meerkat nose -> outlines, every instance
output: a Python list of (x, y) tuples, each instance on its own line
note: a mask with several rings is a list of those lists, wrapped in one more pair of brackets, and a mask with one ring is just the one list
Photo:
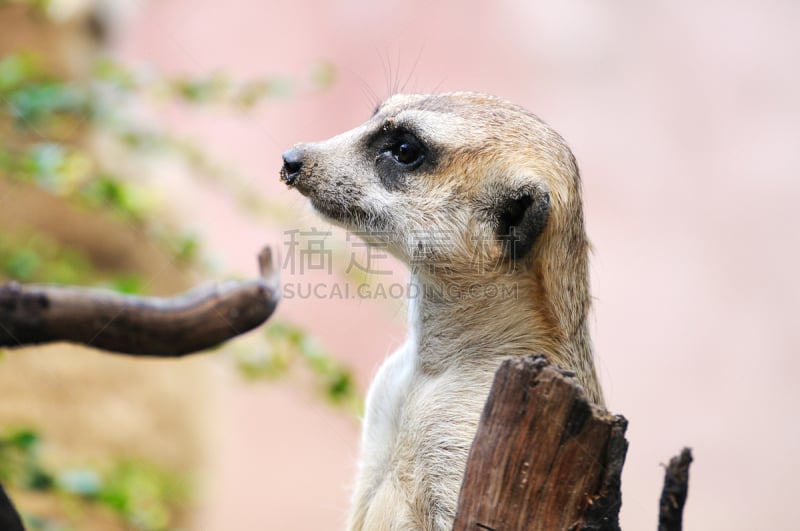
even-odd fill
[(287, 185), (292, 186), (302, 169), (303, 163), (303, 154), (298, 148), (291, 148), (282, 154), (283, 161), (284, 163), (281, 172), (281, 178)]

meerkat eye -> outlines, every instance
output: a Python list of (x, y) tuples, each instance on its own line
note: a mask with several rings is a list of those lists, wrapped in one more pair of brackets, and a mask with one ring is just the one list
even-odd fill
[(414, 162), (419, 158), (421, 153), (417, 146), (414, 145), (407, 142), (404, 142), (392, 149), (392, 156), (399, 162), (406, 165), (412, 164)]
[(395, 142), (391, 144), (387, 151), (391, 156), (393, 160), (402, 165), (411, 169), (417, 167), (424, 160), (424, 150), (423, 146), (419, 140), (408, 132), (399, 137)]
[(398, 144), (392, 148), (392, 157), (401, 164), (409, 165), (414, 163), (422, 154), (420, 151), (419, 147), (407, 142), (403, 142)]

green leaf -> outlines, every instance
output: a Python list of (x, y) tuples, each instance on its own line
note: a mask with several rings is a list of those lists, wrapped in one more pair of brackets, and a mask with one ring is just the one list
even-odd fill
[(94, 470), (86, 469), (74, 469), (65, 471), (58, 475), (57, 483), (60, 488), (68, 492), (87, 497), (98, 495), (102, 487), (102, 480), (98, 473)]
[(97, 80), (108, 83), (119, 89), (130, 90), (134, 89), (137, 85), (135, 77), (133, 73), (119, 63), (115, 62), (109, 58), (102, 58), (95, 62), (93, 69), (93, 74)]
[(3, 268), (10, 277), (19, 280), (28, 281), (34, 278), (39, 271), (42, 263), (40, 256), (36, 252), (31, 249), (27, 249), (23, 248), (18, 250), (9, 256), (3, 265)]
[(193, 103), (206, 103), (222, 97), (227, 91), (230, 85), (228, 80), (223, 74), (215, 74), (207, 78), (193, 79), (186, 78), (184, 79), (179, 79), (172, 82), (173, 88), (177, 94), (186, 101)]
[(144, 290), (144, 281), (139, 275), (123, 275), (114, 279), (111, 284), (111, 289), (124, 294), (141, 294)]
[(0, 93), (7, 92), (14, 89), (35, 78), (40, 74), (36, 57), (32, 54), (26, 53), (13, 54), (0, 58)]
[(63, 145), (52, 143), (41, 143), (33, 145), (28, 154), (23, 167), (29, 174), (33, 176), (35, 182), (41, 187), (52, 192), (56, 192), (61, 189), (60, 182), (60, 175), (65, 163), (65, 149)]
[(11, 92), (6, 99), (9, 107), (9, 112), (16, 120), (19, 127), (32, 129), (52, 119), (56, 113), (69, 113), (84, 116), (88, 116), (88, 106), (85, 92), (81, 91), (74, 87), (52, 82), (36, 84), (30, 84)]
[(143, 462), (135, 461), (124, 461), (117, 464), (107, 475), (101, 489), (95, 499), (116, 512), (134, 528), (149, 531), (167, 530), (172, 520), (171, 506), (184, 502), (188, 494), (184, 480), (177, 476)]
[(335, 372), (334, 373), (332, 381), (329, 383), (328, 390), (329, 397), (336, 402), (340, 402), (346, 400), (352, 396), (354, 392), (354, 388), (351, 374), (343, 371)]
[(311, 72), (311, 80), (314, 87), (318, 89), (325, 89), (330, 87), (336, 81), (336, 69), (332, 62), (323, 61), (314, 65)]
[(41, 469), (37, 463), (31, 463), (28, 467), (26, 480), (22, 483), (24, 487), (30, 490), (39, 491), (50, 491), (55, 485), (55, 478), (50, 474)]
[(26, 452), (34, 451), (41, 440), (40, 435), (32, 430), (25, 429), (21, 430), (15, 431), (8, 435), (6, 441), (13, 447)]

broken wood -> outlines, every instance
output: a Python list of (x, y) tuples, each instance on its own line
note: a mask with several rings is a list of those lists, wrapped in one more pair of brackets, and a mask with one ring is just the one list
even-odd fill
[(571, 374), (551, 366), (542, 355), (505, 360), (497, 372), (468, 459), (453, 529), (457, 531), (475, 530), (530, 531), (574, 530), (619, 531), (618, 515), (621, 504), (620, 476), (628, 444), (624, 437), (627, 421), (591, 404)]
[(279, 299), (279, 280), (270, 249), (266, 246), (259, 255), (261, 278), (243, 281), (231, 281), (200, 287), (184, 294), (171, 297), (152, 297), (128, 296), (105, 290), (44, 285), (27, 285), (11, 282), (0, 286), (0, 347), (13, 347), (65, 341), (123, 354), (165, 357), (176, 357), (207, 349), (254, 328), (266, 321), (273, 312)]
[(659, 524), (658, 531), (682, 531), (682, 515), (688, 492), (689, 467), (693, 459), (690, 448), (684, 448), (678, 456), (673, 457), (665, 468), (665, 474), (664, 483), (660, 500), (659, 515)]

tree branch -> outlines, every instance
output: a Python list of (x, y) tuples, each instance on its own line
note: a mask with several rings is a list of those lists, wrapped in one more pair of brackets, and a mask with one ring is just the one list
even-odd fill
[(0, 285), (0, 346), (11, 347), (61, 341), (68, 341), (122, 354), (168, 357), (176, 357), (210, 348), (260, 325), (273, 313), (279, 299), (279, 280), (269, 247), (265, 247), (259, 255), (261, 278), (247, 281), (231, 281), (200, 287), (181, 295), (166, 298), (156, 297), (127, 296), (104, 290), (43, 285), (24, 285), (14, 282)]

